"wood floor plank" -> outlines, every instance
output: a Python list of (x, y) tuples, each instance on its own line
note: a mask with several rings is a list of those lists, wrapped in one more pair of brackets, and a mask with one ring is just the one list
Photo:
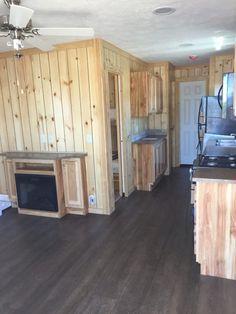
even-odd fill
[(190, 187), (188, 179), (188, 169), (181, 168), (173, 171), (172, 175), (163, 179), (153, 192), (135, 192), (127, 199), (120, 199), (116, 205), (117, 209), (111, 216), (90, 215), (86, 216), (66, 216), (60, 220), (41, 217), (18, 215), (15, 209), (5, 210), (0, 220), (0, 313), (9, 314), (92, 314), (96, 313), (103, 314), (217, 314), (236, 314), (236, 281), (203, 276), (199, 276), (199, 267), (195, 260), (193, 249), (192, 220), (190, 204)]

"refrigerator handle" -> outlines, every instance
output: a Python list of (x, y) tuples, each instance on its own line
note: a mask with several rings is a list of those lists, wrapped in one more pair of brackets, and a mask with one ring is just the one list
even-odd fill
[(198, 148), (201, 155), (202, 147), (200, 135), (201, 124), (200, 121), (201, 110), (203, 105), (202, 101), (202, 97), (201, 100), (199, 107), (198, 114), (198, 142), (197, 149), (198, 151)]

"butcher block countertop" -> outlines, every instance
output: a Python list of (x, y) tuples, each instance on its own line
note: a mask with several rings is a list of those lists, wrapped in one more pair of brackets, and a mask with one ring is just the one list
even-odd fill
[(236, 169), (222, 168), (207, 168), (201, 167), (203, 168), (199, 168), (194, 171), (193, 180), (194, 181), (203, 181), (220, 182), (236, 183)]
[(7, 152), (2, 154), (2, 156), (4, 156), (8, 159), (33, 159), (50, 160), (54, 160), (72, 158), (81, 158), (87, 156), (87, 154), (85, 153), (77, 153), (59, 152), (60, 153), (52, 152), (30, 152), (16, 151), (14, 152)]

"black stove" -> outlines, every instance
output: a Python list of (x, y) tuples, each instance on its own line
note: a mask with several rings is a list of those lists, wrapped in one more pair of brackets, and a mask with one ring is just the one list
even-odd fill
[(225, 168), (229, 168), (236, 169), (236, 155), (231, 155), (229, 156), (202, 156), (201, 159), (200, 157), (195, 165), (197, 167), (210, 167)]

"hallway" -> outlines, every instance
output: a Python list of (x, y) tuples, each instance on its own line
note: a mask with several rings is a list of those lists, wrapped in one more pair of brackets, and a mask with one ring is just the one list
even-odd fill
[(89, 215), (85, 217), (69, 215), (60, 220), (21, 215), (17, 215), (15, 209), (6, 210), (0, 220), (0, 314), (70, 314), (74, 313), (89, 314), (97, 313), (104, 314), (108, 313), (127, 314), (232, 314), (236, 313), (236, 282), (217, 278), (199, 276), (199, 266), (195, 262), (193, 250), (192, 220), (190, 206), (190, 188), (188, 168), (174, 169), (172, 175), (163, 179), (153, 192), (135, 192), (127, 199), (120, 199), (117, 205), (117, 209), (111, 216)]

